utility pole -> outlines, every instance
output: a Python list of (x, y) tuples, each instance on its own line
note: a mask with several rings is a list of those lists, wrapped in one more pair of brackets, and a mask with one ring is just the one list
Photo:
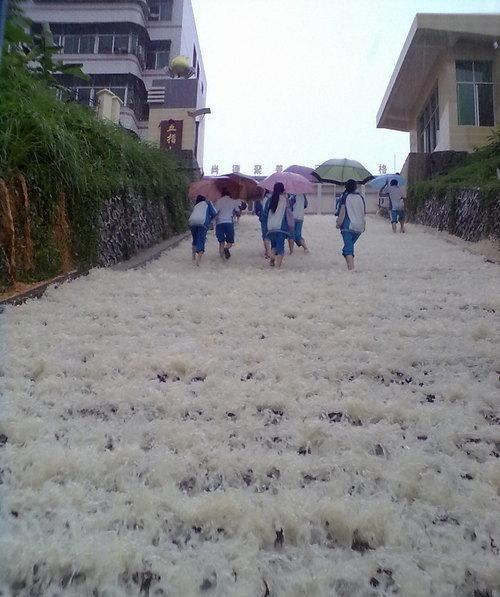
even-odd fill
[(6, 23), (8, 4), (8, 0), (0, 0), (0, 61), (1, 61), (4, 39), (5, 23)]

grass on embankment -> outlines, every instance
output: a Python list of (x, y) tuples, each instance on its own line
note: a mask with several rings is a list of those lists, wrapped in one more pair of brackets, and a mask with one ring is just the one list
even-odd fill
[(500, 189), (500, 181), (497, 176), (497, 168), (500, 168), (500, 128), (492, 136), (491, 142), (487, 145), (478, 149), (473, 153), (466, 157), (462, 163), (452, 169), (446, 174), (411, 185), (408, 189), (407, 206), (410, 212), (414, 214), (428, 198), (433, 196), (444, 201), (449, 197), (464, 189), (479, 188), (481, 193), (482, 200), (488, 205), (498, 200)]
[(128, 191), (152, 199), (167, 199), (174, 233), (186, 228), (186, 179), (180, 170), (177, 162), (163, 151), (139, 141), (119, 126), (97, 120), (92, 110), (74, 103), (59, 100), (54, 89), (32, 76), (15, 61), (7, 59), (0, 66), (0, 178), (13, 188), (20, 175), (27, 181), (30, 216), (34, 249), (34, 267), (31, 272), (18, 271), (17, 280), (30, 281), (51, 277), (60, 271), (61, 256), (54, 240), (54, 225), (58, 206), (63, 196), (66, 201), (73, 255), (77, 264), (87, 266), (96, 263), (98, 243), (96, 225), (100, 208), (106, 199)]

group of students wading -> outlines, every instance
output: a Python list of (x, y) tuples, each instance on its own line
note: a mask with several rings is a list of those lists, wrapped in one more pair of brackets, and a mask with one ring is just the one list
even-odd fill
[[(302, 235), (304, 216), (308, 204), (306, 195), (295, 195), (286, 193), (283, 183), (276, 183), (272, 193), (268, 193), (255, 204), (255, 212), (260, 220), (265, 259), (269, 259), (270, 266), (281, 268), (285, 251), (285, 244), (288, 239), (289, 253), (293, 253), (294, 244), (303, 248), (305, 253), (310, 252)], [(199, 194), (189, 219), (192, 236), (192, 255), (194, 263), (198, 266), (205, 251), (207, 233), (214, 219), (220, 257), (227, 260), (231, 257), (231, 249), (235, 241), (235, 218), (241, 214), (242, 201), (231, 197), (227, 189), (223, 189), (221, 198), (214, 203)], [(348, 180), (345, 184), (345, 190), (337, 201), (335, 213), (337, 217), (336, 226), (341, 232), (344, 245), (342, 251), (348, 270), (354, 271), (354, 245), (366, 228), (366, 208), (364, 196), (357, 191), (357, 183), (353, 180)], [(405, 232), (404, 196), (396, 180), (391, 180), (387, 192), (389, 196), (392, 226), (395, 233), (400, 222), (400, 232)]]

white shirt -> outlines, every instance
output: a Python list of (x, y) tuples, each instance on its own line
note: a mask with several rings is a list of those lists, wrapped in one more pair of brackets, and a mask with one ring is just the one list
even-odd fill
[(235, 200), (228, 196), (222, 196), (216, 203), (216, 208), (218, 211), (216, 218), (216, 224), (229, 223), (233, 223), (233, 211), (238, 208), (241, 204), (241, 200)]
[(302, 221), (304, 220), (305, 200), (305, 195), (301, 194), (297, 195), (296, 194), (295, 203), (293, 207), (293, 211), (294, 219)]
[(352, 193), (347, 195), (345, 204), (348, 217), (350, 221), (349, 230), (354, 232), (361, 233), (365, 231), (365, 213), (366, 211), (364, 199), (359, 193)]
[(269, 232), (274, 231), (281, 231), (282, 227), (283, 218), (285, 214), (288, 203), (287, 197), (285, 194), (281, 194), (279, 198), (278, 204), (275, 212), (274, 213), (269, 209), (267, 223)]

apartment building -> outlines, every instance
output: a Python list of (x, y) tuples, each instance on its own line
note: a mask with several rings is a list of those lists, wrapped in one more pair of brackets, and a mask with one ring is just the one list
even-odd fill
[[(34, 31), (41, 28), (43, 23), (48, 23), (53, 34), (55, 43), (61, 47), (61, 59), (66, 63), (81, 63), (90, 80), (84, 81), (68, 77), (61, 77), (62, 83), (72, 91), (77, 102), (92, 106), (96, 104), (98, 91), (108, 88), (121, 99), (120, 124), (141, 138), (192, 156), (199, 165), (203, 159), (204, 120), (192, 115), (198, 109), (205, 108), (207, 85), (191, 0), (25, 0), (24, 5), (26, 16), (32, 20)], [(166, 71), (171, 59), (178, 56), (187, 56), (193, 68), (190, 78), (172, 78)], [(173, 144), (168, 142), (172, 137), (164, 134), (166, 122), (170, 131), (175, 127), (177, 143)]]

